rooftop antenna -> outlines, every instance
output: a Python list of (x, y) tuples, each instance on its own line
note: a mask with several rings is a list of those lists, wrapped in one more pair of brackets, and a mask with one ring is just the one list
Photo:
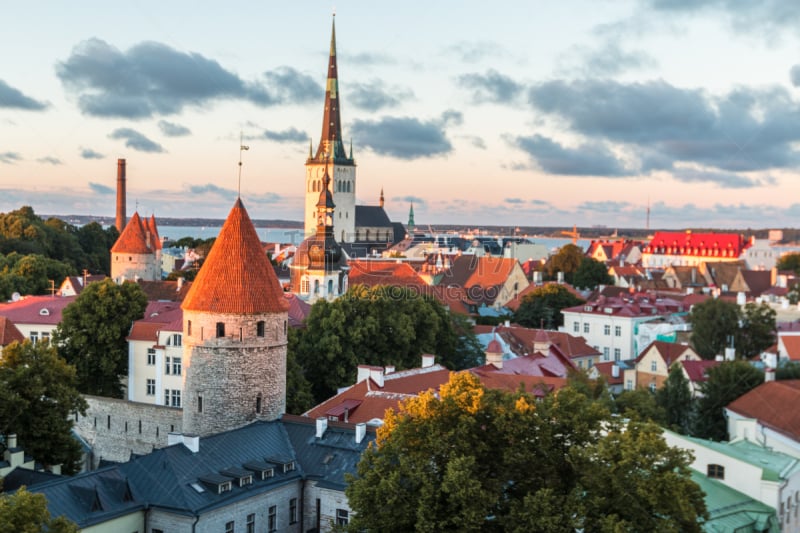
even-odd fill
[(242, 151), (249, 150), (249, 146), (243, 144), (243, 135), (240, 130), (240, 155), (238, 165), (238, 185), (237, 196), (240, 197), (241, 195), (241, 183), (242, 161)]

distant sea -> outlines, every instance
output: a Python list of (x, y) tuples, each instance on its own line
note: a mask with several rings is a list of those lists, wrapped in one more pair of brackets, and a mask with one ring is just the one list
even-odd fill
[[(158, 225), (159, 236), (175, 240), (185, 237), (190, 237), (198, 239), (206, 239), (216, 237), (222, 226), (176, 226)], [(257, 234), (262, 242), (289, 244), (299, 244), (303, 239), (303, 229), (273, 228), (256, 228)], [(535, 243), (545, 245), (549, 251), (573, 242), (570, 238), (528, 236), (529, 240)], [(585, 251), (591, 241), (587, 239), (578, 239), (576, 244)]]

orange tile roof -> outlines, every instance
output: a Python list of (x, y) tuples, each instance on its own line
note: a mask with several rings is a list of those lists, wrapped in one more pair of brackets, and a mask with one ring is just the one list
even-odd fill
[(700, 255), (709, 256), (725, 256), (734, 258), (738, 257), (743, 250), (748, 247), (750, 243), (745, 241), (742, 235), (730, 233), (695, 233), (689, 231), (685, 232), (656, 232), (654, 236), (644, 249), (643, 253), (658, 253), (662, 254), (696, 256)]
[(782, 380), (763, 383), (735, 400), (726, 407), (732, 411), (749, 418), (755, 418), (763, 425), (790, 437), (800, 442), (800, 410), (793, 407), (800, 403), (800, 380)]
[(419, 276), (412, 266), (404, 262), (390, 261), (362, 261), (357, 260), (349, 262), (350, 269), (349, 278), (350, 285), (362, 284), (368, 286), (386, 285), (408, 287), (422, 287), (427, 285), (423, 279)]
[(111, 249), (111, 253), (149, 254), (154, 252), (154, 245), (151, 237), (151, 245), (149, 247), (146, 234), (148, 230), (137, 212), (135, 212)]
[(237, 199), (182, 305), (184, 310), (218, 313), (248, 314), (255, 313), (282, 313), (287, 311), (289, 306), (276, 275), (262, 247), (256, 231), (241, 200)]
[(800, 336), (794, 335), (781, 335), (780, 338), (787, 353), (785, 354), (790, 360), (795, 361), (800, 361)]
[(18, 328), (14, 325), (12, 321), (3, 316), (0, 316), (0, 346), (5, 346), (15, 341), (22, 342), (25, 338)]

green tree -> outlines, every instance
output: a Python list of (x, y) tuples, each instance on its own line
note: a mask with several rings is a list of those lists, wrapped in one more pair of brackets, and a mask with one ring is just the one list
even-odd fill
[(329, 398), (341, 386), (352, 384), (355, 380), (357, 364), (366, 364), (383, 366), (392, 365), (399, 369), (419, 367), (421, 354), (428, 353), (436, 355), (439, 362), (450, 368), (460, 368), (465, 362), (472, 366), (483, 354), (476, 343), (469, 340), (473, 331), (457, 331), (447, 311), (434, 299), (418, 296), (405, 288), (384, 286), (372, 287), (356, 286), (350, 288), (346, 294), (331, 302), (320, 300), (314, 304), (303, 328), (289, 338), (289, 347), (311, 385), (312, 392), (316, 402)]
[[(314, 398), (311, 392), (311, 388), (310, 384), (303, 374), (303, 368), (297, 363), (293, 350), (288, 350), (287, 357), (286, 388), (286, 412), (292, 414), (301, 414), (314, 406)], [(289, 328), (289, 338), (296, 336), (297, 332), (295, 328)], [(294, 343), (291, 339), (289, 342)]]
[(612, 276), (608, 273), (608, 269), (604, 263), (593, 258), (584, 256), (575, 272), (573, 273), (572, 284), (576, 287), (582, 289), (595, 289), (600, 285), (612, 285), (614, 281)]
[(71, 435), (72, 417), (76, 411), (85, 414), (86, 402), (77, 391), (75, 369), (58, 356), (56, 349), (45, 341), (34, 344), (27, 340), (21, 344), (15, 342), (6, 347), (0, 360), (0, 430), (4, 435), (16, 433), (21, 446), (38, 461), (48, 465), (62, 464), (63, 473), (70, 474), (77, 472), (80, 466), (81, 452), (79, 444)]
[(800, 379), (800, 362), (794, 361), (787, 361), (783, 360), (778, 365), (775, 376), (776, 380), (787, 380)]
[(625, 426), (600, 405), (569, 387), (538, 401), (520, 390), (514, 393), (485, 389), (470, 373), (458, 373), (438, 393), (428, 392), (402, 403), (399, 413), (389, 412), (373, 446), (363, 454), (356, 477), (351, 479), (345, 492), (355, 513), (348, 529), (355, 531), (478, 531), (545, 532), (582, 530), (588, 533), (607, 531), (700, 531), (699, 520), (706, 515), (701, 491), (689, 478), (690, 454), (667, 446), (657, 425), (634, 422)]
[(782, 256), (777, 260), (776, 265), (776, 269), (781, 270), (792, 271), (797, 274), (800, 273), (800, 253), (789, 253)]
[(656, 402), (664, 411), (666, 415), (665, 422), (669, 428), (682, 434), (689, 433), (692, 416), (693, 401), (691, 395), (690, 385), (682, 370), (682, 366), (678, 363), (673, 363), (667, 379), (664, 384), (656, 393)]
[(741, 314), (740, 325), (736, 332), (735, 345), (737, 356), (748, 359), (758, 355), (776, 342), (776, 312), (765, 301), (759, 304), (751, 303), (746, 304)]
[(119, 237), (119, 234), (115, 226), (110, 226), (104, 230), (101, 225), (96, 222), (91, 222), (80, 227), (77, 231), (77, 238), (80, 245), (86, 255), (86, 261), (82, 268), (86, 268), (90, 273), (102, 273), (106, 275), (110, 275), (110, 249)]
[(147, 297), (137, 283), (127, 282), (117, 285), (111, 278), (100, 282), (89, 284), (74, 301), (64, 309), (61, 322), (54, 333), (54, 340), (62, 356), (77, 369), (79, 391), (83, 393), (118, 398), (122, 397), (121, 377), (127, 375), (128, 355), (126, 338), (134, 321), (142, 318), (147, 305)]
[(704, 359), (712, 359), (717, 355), (723, 354), (725, 348), (730, 346), (729, 340), (736, 335), (740, 318), (739, 306), (734, 303), (718, 299), (712, 298), (694, 305), (688, 316), (688, 320), (692, 327), (691, 342), (696, 352)]
[(573, 275), (580, 265), (585, 256), (582, 249), (576, 245), (572, 244), (568, 244), (561, 247), (557, 253), (549, 258), (545, 265), (545, 269), (550, 279), (555, 279), (558, 272), (564, 272), (564, 280), (568, 283), (572, 283)]
[(0, 496), (0, 531), (20, 533), (78, 533), (79, 529), (76, 524), (63, 517), (52, 518), (47, 508), (47, 502), (44, 495), (29, 492), (23, 487), (14, 493)]
[(550, 283), (533, 290), (523, 297), (517, 310), (513, 317), (514, 322), (524, 326), (537, 328), (542, 327), (554, 330), (563, 325), (563, 316), (560, 310), (578, 305), (584, 302), (562, 285)]
[(724, 408), (733, 401), (764, 382), (764, 373), (745, 361), (726, 361), (708, 370), (708, 380), (701, 385), (702, 396), (697, 402), (697, 413), (693, 423), (692, 436), (718, 441), (727, 440), (728, 436), (726, 419), (724, 415)]
[(640, 387), (630, 390), (626, 390), (619, 394), (615, 399), (616, 408), (619, 414), (630, 419), (644, 421), (651, 421), (660, 425), (664, 423), (667, 416), (663, 407), (658, 404), (656, 400), (656, 395), (647, 388)]

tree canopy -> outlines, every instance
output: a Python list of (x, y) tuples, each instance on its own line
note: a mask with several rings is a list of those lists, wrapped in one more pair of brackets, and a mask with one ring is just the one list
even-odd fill
[(779, 258), (776, 263), (776, 268), (779, 270), (785, 270), (792, 271), (797, 274), (800, 273), (800, 253), (790, 253), (783, 255)]
[(555, 279), (558, 272), (564, 272), (564, 280), (568, 283), (572, 283), (574, 273), (580, 267), (581, 263), (585, 256), (582, 249), (574, 244), (566, 244), (560, 248), (558, 252), (549, 258), (545, 266), (545, 271), (547, 272), (549, 279)]
[(71, 436), (72, 418), (75, 412), (85, 413), (86, 402), (76, 389), (76, 370), (57, 354), (56, 349), (44, 340), (35, 344), (27, 340), (21, 344), (16, 342), (4, 348), (0, 366), (0, 432), (5, 435), (16, 433), (21, 446), (38, 461), (46, 465), (61, 464), (65, 475), (78, 472), (81, 453), (80, 444)]
[(708, 379), (701, 386), (702, 397), (698, 400), (696, 406), (697, 412), (693, 425), (692, 436), (718, 441), (727, 440), (728, 436), (726, 419), (724, 415), (724, 408), (733, 401), (764, 382), (764, 373), (747, 362), (739, 360), (735, 361), (726, 361), (708, 370)]
[(527, 327), (550, 329), (554, 330), (563, 325), (564, 316), (560, 313), (562, 309), (578, 305), (584, 301), (571, 292), (562, 285), (549, 283), (534, 289), (523, 297), (519, 306), (513, 317), (514, 322)]
[(111, 279), (88, 284), (74, 301), (64, 309), (61, 322), (54, 333), (54, 341), (62, 357), (77, 368), (78, 388), (82, 393), (118, 398), (122, 397), (121, 377), (127, 375), (128, 361), (127, 336), (134, 321), (142, 318), (147, 305), (147, 297), (137, 283), (127, 282), (118, 285)]
[(605, 264), (593, 258), (584, 256), (581, 260), (580, 264), (573, 274), (572, 279), (572, 284), (576, 287), (582, 289), (595, 289), (600, 285), (612, 285), (614, 281)]
[(692, 327), (691, 341), (698, 354), (705, 359), (711, 359), (724, 353), (725, 348), (730, 347), (732, 341), (738, 358), (751, 358), (775, 343), (776, 313), (765, 303), (758, 304), (750, 303), (746, 304), (743, 309), (735, 303), (713, 298), (694, 305), (688, 319)]
[(692, 399), (689, 383), (683, 372), (682, 366), (678, 363), (673, 363), (670, 369), (668, 377), (663, 386), (656, 391), (656, 402), (665, 411), (665, 425), (674, 431), (684, 434), (688, 434), (691, 426), (694, 403)]
[(588, 533), (606, 531), (701, 531), (700, 522), (705, 515), (703, 493), (690, 478), (690, 453), (667, 446), (657, 425), (640, 422), (622, 423), (599, 404), (569, 387), (538, 401), (522, 391), (513, 393), (483, 388), (474, 376), (465, 372), (452, 375), (450, 382), (440, 388), (439, 398), (431, 391), (402, 403), (399, 413), (389, 412), (378, 432), (376, 444), (365, 452), (345, 492), (355, 513), (348, 529), (355, 531), (471, 531), (546, 532), (583, 530)]
[(0, 496), (0, 531), (6, 532), (29, 533), (78, 533), (79, 529), (76, 524), (63, 517), (52, 518), (47, 508), (47, 502), (44, 495), (31, 493), (23, 487), (14, 493)]
[(468, 324), (461, 321), (456, 323), (443, 306), (433, 299), (419, 296), (405, 288), (385, 286), (372, 287), (353, 286), (345, 294), (332, 302), (319, 300), (312, 307), (304, 328), (289, 338), (289, 348), (311, 385), (311, 390), (316, 403), (328, 398), (341, 386), (353, 384), (358, 364), (386, 366), (393, 365), (399, 370), (419, 366), (421, 354), (428, 353), (436, 355), (438, 362), (450, 368), (457, 369), (475, 366), (484, 356)]

